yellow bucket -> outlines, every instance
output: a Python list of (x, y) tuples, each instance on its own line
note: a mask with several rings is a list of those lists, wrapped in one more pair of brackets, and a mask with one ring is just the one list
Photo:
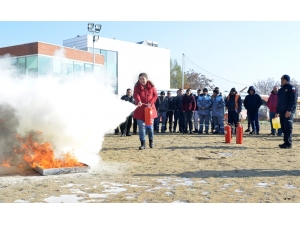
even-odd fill
[(275, 118), (272, 119), (272, 123), (273, 129), (277, 129), (281, 128), (281, 126), (279, 117)]

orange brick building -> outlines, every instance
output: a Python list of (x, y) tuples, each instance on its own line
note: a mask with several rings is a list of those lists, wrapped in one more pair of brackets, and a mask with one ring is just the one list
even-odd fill
[[(0, 55), (4, 55), (8, 54), (15, 59), (14, 63), (18, 69), (19, 75), (31, 75), (35, 76), (54, 75), (71, 75), (76, 74), (89, 73), (93, 71), (93, 53), (76, 49), (38, 42), (19, 45), (0, 48)], [(101, 75), (104, 71), (104, 56), (100, 54), (95, 55), (95, 73)]]

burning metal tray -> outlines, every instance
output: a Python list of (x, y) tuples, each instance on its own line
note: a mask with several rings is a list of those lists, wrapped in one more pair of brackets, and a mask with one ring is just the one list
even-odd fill
[(83, 163), (82, 162), (83, 166), (69, 167), (54, 168), (44, 169), (37, 166), (38, 167), (33, 168), (34, 170), (44, 176), (51, 175), (65, 174), (72, 173), (78, 173), (87, 172), (90, 167), (87, 165)]

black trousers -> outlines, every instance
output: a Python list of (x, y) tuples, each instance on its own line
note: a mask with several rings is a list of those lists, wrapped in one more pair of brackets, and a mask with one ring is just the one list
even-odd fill
[(136, 133), (137, 133), (137, 120), (136, 119), (132, 119), (134, 120), (133, 125), (133, 132)]
[(168, 121), (169, 123), (169, 130), (171, 131), (172, 130), (173, 116), (174, 115), (173, 110), (169, 110), (171, 111), (167, 111), (166, 117), (166, 121), (165, 123), (167, 126)]
[(228, 123), (232, 125), (233, 126), (234, 124), (236, 128), (238, 121), (239, 123), (239, 114), (235, 111), (228, 111)]
[(120, 126), (121, 134), (129, 134), (132, 123), (132, 116), (130, 116), (126, 117), (125, 123), (124, 121), (121, 125), (120, 123)]
[(185, 111), (184, 113), (183, 111), (184, 119), (184, 127), (183, 132), (185, 132), (185, 134), (188, 130), (187, 131), (189, 125), (189, 130), (191, 133), (193, 130), (193, 124), (192, 120), (193, 116), (193, 112), (191, 111)]
[(293, 124), (294, 114), (290, 114), (292, 115), (288, 118), (285, 117), (285, 113), (279, 114), (280, 118), (281, 129), (284, 135), (284, 143), (289, 146), (293, 145), (292, 144), (292, 136)]
[(182, 132), (183, 132), (184, 128), (184, 118), (182, 109), (180, 109), (175, 111), (174, 112), (174, 127), (173, 131), (175, 132), (176, 130), (177, 124), (178, 122), (179, 127), (179, 131)]

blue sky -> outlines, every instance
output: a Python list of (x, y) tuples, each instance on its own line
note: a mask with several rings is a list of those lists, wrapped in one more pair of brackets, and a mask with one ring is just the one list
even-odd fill
[[(62, 45), (63, 40), (80, 35), (88, 34), (87, 29), (87, 22), (93, 22), (103, 24), (99, 36), (132, 42), (147, 40), (158, 42), (159, 47), (170, 49), (171, 59), (176, 59), (182, 66), (182, 53), (186, 56), (184, 60), (184, 67), (185, 71), (192, 69), (214, 80), (214, 84), (224, 90), (235, 87), (239, 90), (260, 80), (272, 77), (279, 80), (282, 74), (288, 74), (293, 78), (300, 80), (300, 38), (300, 22), (293, 18), (293, 7), (289, 7), (289, 12), (284, 10), (284, 5), (278, 5), (269, 16), (261, 10), (261, 6), (270, 7), (261, 3), (258, 11), (255, 5), (245, 5), (245, 10), (238, 10), (227, 6), (221, 14), (216, 16), (215, 12), (221, 9), (217, 8), (209, 11), (198, 8), (199, 21), (190, 21), (194, 15), (194, 7), (176, 7), (174, 11), (166, 10), (165, 21), (156, 19), (162, 18), (160, 13), (149, 15), (148, 10), (143, 7), (124, 11), (120, 9), (103, 13), (103, 9), (98, 12), (100, 20), (86, 20), (91, 17), (90, 12), (81, 13), (73, 18), (76, 13), (72, 13), (70, 17), (55, 17), (51, 14), (50, 20), (48, 11), (44, 11), (45, 15), (39, 15), (31, 19), (32, 14), (24, 14), (25, 18), (29, 16), (28, 21), (21, 22), (16, 18), (5, 15), (0, 23), (0, 47), (8, 46), (38, 41), (59, 45)], [(129, 15), (137, 14), (135, 21), (122, 21)], [(282, 12), (277, 20), (273, 21), (276, 10)], [(232, 20), (230, 16), (235, 11), (236, 18)], [(172, 22), (173, 12), (178, 15)], [(216, 1), (220, 6), (225, 7), (221, 1)], [(159, 1), (153, 1), (153, 5), (159, 5)], [(146, 17), (139, 17), (142, 11)], [(155, 9), (161, 12), (160, 6)], [(110, 16), (113, 12), (115, 17)], [(238, 1), (231, 1), (237, 4)]]

